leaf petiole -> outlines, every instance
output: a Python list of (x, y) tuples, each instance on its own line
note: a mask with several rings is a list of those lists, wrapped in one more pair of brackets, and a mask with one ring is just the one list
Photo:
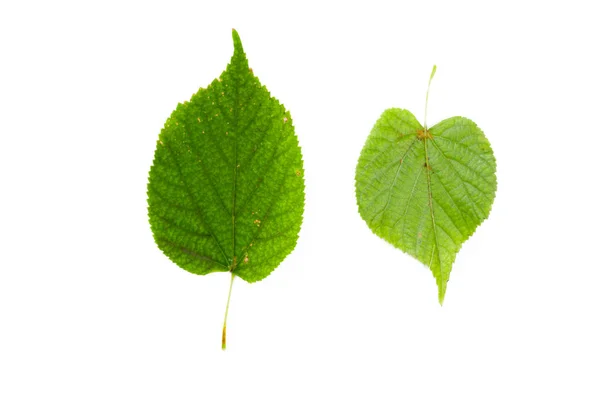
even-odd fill
[(223, 328), (222, 335), (222, 350), (226, 350), (226, 328), (228, 313), (233, 283), (235, 275), (231, 272), (231, 279), (229, 288), (229, 292), (227, 300), (226, 308), (225, 312)]
[(437, 67), (434, 65), (429, 79), (428, 86), (426, 94), (425, 113), (424, 118), (424, 130), (426, 133), (427, 129), (427, 117), (428, 99), (429, 91), (431, 82), (436, 72)]

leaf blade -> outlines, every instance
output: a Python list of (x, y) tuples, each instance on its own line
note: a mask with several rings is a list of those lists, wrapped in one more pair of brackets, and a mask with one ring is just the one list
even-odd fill
[[(449, 118), (426, 130), (420, 125), (409, 111), (400, 109), (388, 109), (382, 114), (368, 137), (357, 164), (355, 179), (359, 213), (374, 233), (429, 267), (435, 277), (438, 288), (438, 298), (441, 304), (445, 296), (447, 284), (455, 257), (462, 245), (489, 214), (496, 190), (495, 161), (491, 147), (480, 129), (470, 120), (460, 117)], [(412, 144), (419, 143), (401, 156), (405, 146), (398, 138), (404, 138)], [(386, 202), (380, 199), (385, 194)]]
[[(264, 279), (295, 247), (302, 220), (304, 205), (304, 185), (302, 156), (289, 112), (262, 86), (249, 67), (238, 33), (233, 30), (234, 53), (225, 71), (206, 88), (200, 90), (187, 102), (177, 105), (160, 134), (148, 182), (148, 205), (150, 224), (158, 247), (174, 262), (191, 273), (203, 274), (220, 271), (229, 271), (243, 279), (252, 282)], [(261, 235), (267, 235), (272, 239), (261, 242)]]

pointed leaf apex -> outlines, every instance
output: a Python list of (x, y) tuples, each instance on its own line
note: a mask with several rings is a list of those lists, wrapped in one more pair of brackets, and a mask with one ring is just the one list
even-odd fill
[(243, 49), (240, 37), (238, 33), (235, 29), (232, 29), (232, 36), (234, 44), (234, 48), (235, 52), (239, 52), (243, 53)]
[(442, 305), (443, 307), (444, 298), (445, 300), (446, 285), (443, 285), (445, 286), (439, 288), (438, 291), (438, 299), (441, 307)]
[(438, 287), (438, 300), (440, 304), (440, 306), (443, 306), (443, 302), (444, 302), (448, 279), (442, 278), (436, 278), (436, 282)]
[(430, 81), (432, 80), (436, 72), (437, 68), (436, 64), (435, 66), (434, 64), (430, 77)]

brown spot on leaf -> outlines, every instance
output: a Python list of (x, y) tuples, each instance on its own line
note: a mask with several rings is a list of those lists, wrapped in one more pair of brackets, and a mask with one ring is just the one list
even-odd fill
[(296, 176), (300, 177), (301, 175), (301, 171), (300, 170), (296, 170), (295, 172)]
[(249, 259), (248, 254), (246, 254), (244, 259), (243, 261), (244, 263), (248, 263), (249, 261)]
[(417, 137), (419, 140), (430, 139), (434, 139), (428, 130), (424, 131), (423, 130), (419, 130), (418, 132), (417, 130)]
[(260, 226), (261, 221), (259, 219), (255, 219), (257, 220), (254, 220), (254, 224), (257, 224), (255, 225)]

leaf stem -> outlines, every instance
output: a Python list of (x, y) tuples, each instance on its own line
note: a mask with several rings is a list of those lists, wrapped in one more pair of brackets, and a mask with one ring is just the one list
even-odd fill
[(231, 279), (230, 283), (229, 290), (225, 312), (223, 328), (222, 335), (222, 350), (226, 350), (226, 328), (228, 313), (233, 283), (235, 275), (231, 272)]
[(426, 94), (425, 110), (424, 121), (424, 131), (427, 131), (427, 117), (428, 99), (429, 91), (431, 82), (436, 72), (437, 67), (434, 65), (429, 79), (428, 86)]

